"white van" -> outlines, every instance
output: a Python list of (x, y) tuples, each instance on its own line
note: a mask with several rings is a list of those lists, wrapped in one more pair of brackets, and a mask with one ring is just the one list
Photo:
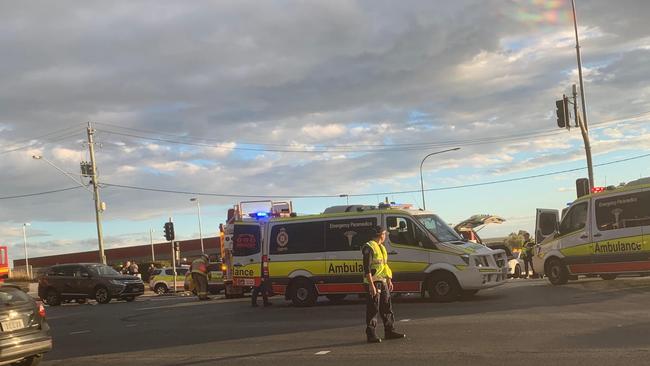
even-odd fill
[(387, 230), (386, 248), (389, 255), (389, 263), (394, 275), (394, 292), (427, 294), (436, 301), (453, 301), (461, 295), (473, 295), (479, 290), (503, 284), (507, 278), (508, 266), (505, 252), (465, 241), (438, 216), (430, 212), (412, 209), (407, 205), (393, 206), (382, 204), (378, 206), (337, 206), (329, 208), (322, 214), (305, 216), (276, 217), (271, 213), (254, 214), (235, 223), (233, 239), (233, 262), (235, 286), (248, 286), (260, 284), (261, 275), (268, 276), (276, 293), (283, 294), (297, 306), (312, 306), (321, 294), (332, 300), (340, 300), (348, 294), (364, 293), (361, 247), (372, 238), (372, 228), (379, 224)]
[(555, 210), (537, 209), (536, 230), (536, 246), (533, 266), (536, 273), (544, 273), (552, 284), (557, 285), (565, 284), (570, 278), (579, 275), (599, 275), (604, 279), (610, 280), (621, 274), (635, 274), (650, 273), (650, 178), (644, 178), (616, 188), (610, 187), (602, 192), (580, 197), (569, 206), (559, 223), (559, 212)]

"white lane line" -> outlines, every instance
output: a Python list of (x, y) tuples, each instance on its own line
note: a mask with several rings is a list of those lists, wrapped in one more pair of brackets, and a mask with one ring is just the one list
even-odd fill
[(138, 325), (136, 324), (129, 324), (125, 325), (125, 327), (134, 327)]
[(399, 321), (401, 322), (408, 322), (412, 319), (403, 319), (401, 320)]
[(82, 334), (90, 333), (92, 331), (88, 330), (84, 330), (80, 331), (70, 332), (69, 335), (73, 335)]
[(329, 353), (332, 351), (318, 351), (320, 352), (316, 352), (315, 355), (324, 355)]

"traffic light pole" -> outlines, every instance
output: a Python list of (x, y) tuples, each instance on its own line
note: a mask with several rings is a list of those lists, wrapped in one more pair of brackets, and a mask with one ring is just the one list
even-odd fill
[(594, 181), (593, 166), (591, 148), (590, 144), (590, 140), (586, 123), (580, 116), (577, 109), (577, 95), (576, 86), (573, 85), (574, 112), (576, 122), (580, 128), (584, 143), (585, 151), (586, 155), (588, 172), (589, 182), (590, 193), (594, 187)]
[(102, 264), (106, 264), (106, 259), (104, 251), (104, 247), (102, 223), (102, 210), (99, 192), (99, 187), (95, 157), (94, 146), (94, 130), (89, 121), (87, 129), (88, 142), (91, 164), (91, 176), (93, 187), (93, 192), (95, 204), (96, 222), (98, 239), (99, 253), (99, 259)]
[[(580, 89), (581, 99), (582, 115), (583, 119), (579, 123), (585, 144), (585, 148), (588, 167), (589, 181), (590, 191), (594, 188), (594, 178), (591, 151), (589, 140), (588, 127), (586, 108), (586, 104), (582, 71), (582, 66), (578, 32), (575, 0), (572, 0), (572, 6), (574, 26), (576, 45), (576, 51)], [(576, 115), (576, 120), (580, 121), (577, 114)], [(575, 94), (575, 87), (574, 89), (574, 96)]]

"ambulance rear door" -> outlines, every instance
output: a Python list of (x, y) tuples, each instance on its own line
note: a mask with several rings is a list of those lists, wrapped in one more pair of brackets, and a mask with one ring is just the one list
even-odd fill
[(262, 251), (263, 247), (262, 242), (262, 226), (257, 222), (241, 222), (235, 224), (234, 232), (232, 241), (233, 251), (233, 282), (234, 286), (242, 287), (251, 286), (258, 286), (261, 281), (261, 269)]
[(535, 235), (534, 239), (536, 244), (541, 244), (543, 240), (547, 238), (556, 234), (558, 230), (559, 224), (559, 211), (551, 209), (539, 209), (539, 207), (536, 211), (536, 224)]

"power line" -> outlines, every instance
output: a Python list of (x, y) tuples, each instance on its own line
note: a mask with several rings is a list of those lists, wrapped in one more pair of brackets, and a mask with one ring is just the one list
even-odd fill
[[(137, 190), (177, 194), (237, 198), (266, 198), (270, 199), (283, 198), (340, 198), (339, 194), (333, 195), (261, 195), (239, 194), (228, 194), (187, 191), (168, 189), (152, 188), (108, 183), (104, 182), (103, 184), (108, 187), (112, 187)], [(576, 168), (533, 175), (485, 182), (444, 187), (424, 189), (429, 192), (484, 186), (512, 182), (533, 179), (579, 171), (586, 169), (585, 167)], [(379, 192), (370, 193), (349, 194), (348, 197), (362, 197), (418, 193), (422, 190), (409, 190), (405, 191)], [(650, 153), (593, 165), (597, 167), (610, 165), (643, 158), (650, 157)]]
[(58, 130), (53, 131), (42, 135), (25, 140), (17, 142), (16, 144), (27, 144), (25, 145), (0, 151), (0, 155), (32, 147), (34, 146), (33, 141), (42, 139), (50, 143), (64, 140), (77, 135), (81, 133), (81, 131), (75, 132), (74, 129), (78, 128), (78, 125), (74, 125)]
[[(155, 137), (134, 133), (121, 132), (109, 129), (101, 129), (101, 131), (109, 134), (159, 142), (193, 146), (219, 148), (227, 150), (266, 152), (301, 153), (366, 153), (427, 150), (452, 146), (470, 146), (515, 141), (523, 138), (555, 136), (565, 132), (561, 130), (541, 130), (524, 132), (510, 135), (459, 140), (451, 140), (423, 143), (360, 145), (315, 145), (313, 149), (297, 149), (287, 148), (286, 145), (243, 142), (236, 142), (237, 145), (261, 146), (262, 147), (225, 146), (225, 141), (218, 144), (202, 142), (206, 141), (217, 141), (219, 140), (202, 137), (184, 136), (173, 135), (157, 132), (118, 126), (104, 123), (97, 123), (101, 125), (110, 126), (122, 129), (146, 133), (155, 133), (166, 137)], [(607, 120), (592, 125), (592, 129), (602, 128), (609, 124), (636, 119), (650, 114), (650, 112), (644, 112), (626, 117)], [(359, 149), (358, 146), (370, 146), (376, 148), (364, 149)]]
[(83, 187), (77, 186), (73, 187), (72, 187), (61, 189), (53, 190), (41, 192), (31, 193), (19, 195), (12, 196), (8, 196), (0, 197), (0, 200), (4, 200), (22, 198), (37, 196), (50, 194), (63, 192), (77, 189)]

